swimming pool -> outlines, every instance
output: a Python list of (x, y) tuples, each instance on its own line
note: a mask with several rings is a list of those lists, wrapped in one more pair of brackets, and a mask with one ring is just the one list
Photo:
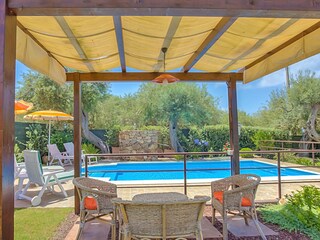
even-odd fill
[[(184, 178), (183, 174), (183, 162), (179, 161), (165, 162), (158, 162), (123, 162), (92, 166), (88, 166), (88, 175), (91, 177), (107, 179), (111, 181), (131, 181), (176, 180), (181, 180)], [(218, 161), (209, 161), (187, 161), (187, 180), (223, 178), (230, 176), (230, 160)], [(271, 179), (277, 177), (277, 167), (276, 165), (254, 160), (242, 160), (240, 163), (241, 173), (254, 173), (266, 179)], [(290, 177), (294, 179), (298, 179), (302, 177), (309, 177), (311, 176), (320, 177), (320, 174), (313, 172), (300, 170), (292, 168), (284, 168), (280, 170), (282, 178)]]

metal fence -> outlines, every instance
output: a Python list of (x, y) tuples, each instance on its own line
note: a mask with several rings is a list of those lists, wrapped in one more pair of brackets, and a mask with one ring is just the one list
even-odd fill
[[(320, 142), (308, 141), (303, 141), (283, 140), (261, 140), (260, 143), (260, 148), (264, 150), (289, 150), (294, 151), (303, 149), (308, 151), (309, 152), (302, 152), (307, 154), (311, 154), (312, 161), (314, 166), (317, 161), (316, 156), (314, 150), (320, 149)], [(311, 150), (312, 151), (310, 151), (307, 150)]]
[[(187, 173), (191, 171), (210, 171), (214, 170), (218, 171), (225, 170), (230, 170), (231, 174), (231, 168), (204, 168), (193, 170), (187, 168), (187, 162), (188, 158), (195, 156), (201, 156), (202, 158), (206, 156), (227, 156), (227, 152), (176, 152), (172, 153), (137, 153), (131, 154), (127, 153), (111, 154), (86, 154), (85, 159), (84, 172), (85, 176), (88, 176), (88, 157), (93, 156), (110, 159), (122, 158), (133, 157), (149, 157), (154, 156), (169, 157), (173, 157), (182, 156), (177, 158), (183, 158), (183, 169), (179, 170), (141, 170), (121, 170), (121, 172), (154, 172), (183, 171), (183, 185), (184, 193), (187, 194), (188, 190), (188, 184)], [(281, 160), (281, 154), (292, 153), (309, 153), (313, 154), (320, 153), (320, 150), (311, 150), (290, 149), (286, 150), (280, 150), (258, 151), (242, 152), (239, 154), (255, 154), (256, 156), (260, 156), (274, 154), (276, 159), (277, 175), (277, 180), (276, 182), (278, 190), (278, 199), (282, 198), (282, 185), (283, 183), (281, 173), (281, 169), (290, 168), (314, 168), (319, 169), (319, 175), (320, 173), (320, 166), (309, 166), (301, 165), (287, 166), (283, 166)], [(290, 183), (299, 183), (316, 182), (320, 182), (320, 174), (318, 179), (306, 180), (290, 180)], [(255, 167), (253, 168), (241, 168), (241, 170), (250, 169), (250, 170), (261, 169), (265, 169), (269, 167)], [(264, 182), (264, 181), (260, 184), (274, 184), (274, 182)], [(102, 172), (116, 172), (118, 171), (112, 170), (105, 170)], [(202, 185), (196, 185), (198, 186), (209, 186), (210, 183)], [(149, 187), (161, 187), (154, 184)], [(166, 187), (175, 186), (177, 185), (165, 185)], [(273, 166), (268, 168), (274, 168)]]

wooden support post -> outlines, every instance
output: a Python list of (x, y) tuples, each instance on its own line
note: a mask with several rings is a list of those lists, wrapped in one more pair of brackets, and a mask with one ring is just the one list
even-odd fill
[(0, 0), (0, 176), (0, 239), (10, 240), (14, 240), (14, 110), (15, 88), (15, 67), (16, 45), (16, 25), (17, 21), (16, 16), (12, 15), (8, 12), (7, 3), (9, 1)]
[[(81, 108), (81, 83), (79, 79), (79, 73), (77, 78), (78, 79), (74, 81), (74, 177), (79, 177), (81, 173), (81, 154), (82, 156), (81, 149), (81, 115), (82, 117)], [(75, 194), (75, 214), (79, 214), (80, 212), (80, 200), (75, 188), (74, 196)]]
[(228, 90), (228, 100), (229, 118), (230, 140), (230, 145), (233, 151), (233, 155), (231, 155), (231, 175), (235, 175), (240, 173), (239, 154), (239, 144), (238, 125), (238, 121), (237, 104), (236, 83), (235, 79), (231, 79), (227, 82)]

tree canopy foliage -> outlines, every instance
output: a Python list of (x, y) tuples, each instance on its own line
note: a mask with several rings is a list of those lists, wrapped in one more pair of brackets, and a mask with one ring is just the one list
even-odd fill
[[(306, 70), (308, 71), (300, 71), (295, 76), (291, 76), (290, 80), (291, 84), (290, 88), (272, 92), (267, 107), (256, 114), (256, 124), (262, 126), (268, 126), (285, 130), (287, 130), (294, 135), (300, 135), (302, 132), (302, 128), (310, 132), (312, 127), (316, 131), (317, 116), (317, 112), (320, 107), (320, 79), (312, 71)], [(309, 132), (309, 139), (317, 140), (312, 135), (316, 134)], [(313, 119), (315, 119), (313, 123), (309, 122)]]
[[(169, 128), (172, 137), (176, 138), (176, 129), (181, 128), (187, 128), (193, 126), (201, 126), (221, 124), (228, 124), (228, 112), (218, 109), (218, 100), (208, 93), (206, 85), (201, 87), (197, 84), (183, 83), (160, 85), (150, 83), (142, 84), (137, 93), (126, 95), (122, 97), (110, 95), (110, 85), (105, 83), (82, 83), (82, 96), (83, 110), (88, 113), (89, 119), (88, 125), (92, 128), (99, 129), (112, 129), (121, 126), (130, 126), (134, 129), (140, 129), (145, 126), (160, 126)], [(239, 121), (242, 126), (257, 126), (274, 128), (287, 131), (294, 135), (300, 135), (302, 128), (306, 130), (310, 139), (320, 138), (317, 134), (317, 114), (320, 107), (320, 80), (313, 72), (305, 71), (291, 77), (291, 88), (278, 90), (271, 93), (267, 106), (252, 116), (243, 111), (238, 110)], [(23, 75), (23, 79), (17, 92), (17, 98), (32, 102), (34, 106), (33, 110), (55, 109), (72, 114), (73, 102), (73, 84), (58, 85), (42, 74), (31, 71)]]
[(71, 113), (72, 111), (71, 105), (73, 100), (72, 92), (70, 92), (67, 85), (60, 85), (54, 82), (45, 75), (30, 71), (22, 75), (23, 81), (19, 82), (19, 86), (18, 90), (16, 94), (16, 98), (25, 100), (25, 101), (33, 103), (33, 111), (45, 110), (49, 110), (49, 109)]

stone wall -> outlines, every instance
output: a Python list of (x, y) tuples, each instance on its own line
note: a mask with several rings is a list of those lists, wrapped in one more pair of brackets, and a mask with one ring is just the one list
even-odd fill
[[(159, 132), (157, 131), (151, 131), (133, 130), (130, 130), (126, 131), (121, 131), (119, 134), (119, 149), (120, 153), (154, 153), (158, 152), (158, 140)], [(143, 157), (145, 156), (141, 156), (137, 157), (130, 157), (125, 159), (136, 160), (157, 160), (157, 156)]]

